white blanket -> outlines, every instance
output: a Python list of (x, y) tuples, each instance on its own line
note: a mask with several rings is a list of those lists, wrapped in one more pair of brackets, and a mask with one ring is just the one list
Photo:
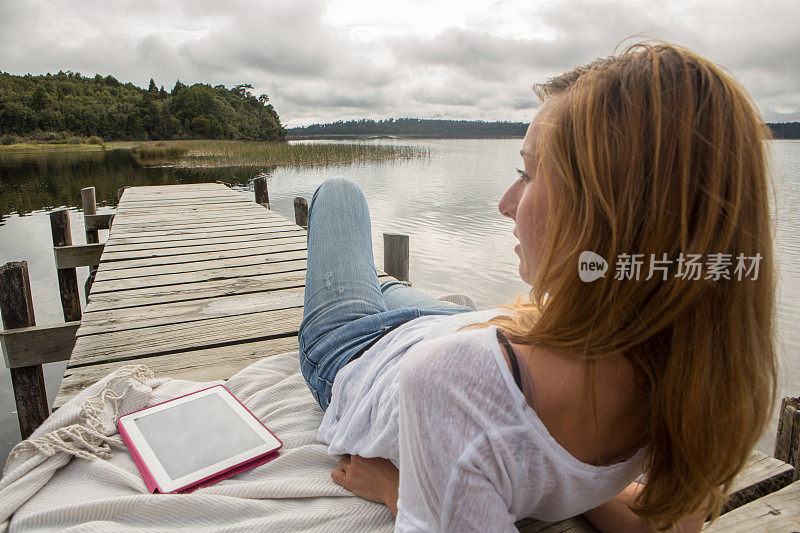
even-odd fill
[(332, 481), (329, 473), (336, 468), (337, 458), (327, 455), (327, 446), (315, 439), (323, 414), (311, 395), (299, 369), (297, 351), (264, 358), (242, 370), (224, 384), (284, 442), (278, 459), (187, 495), (150, 494), (116, 430), (116, 416), (221, 382), (202, 383), (155, 377), (143, 364), (123, 367), (80, 393), (49, 417), (35, 433), (12, 450), (0, 482), (0, 522), (6, 521), (9, 531), (177, 531), (277, 531), (286, 532), (317, 531), (392, 532), (395, 519), (386, 506), (361, 499)]

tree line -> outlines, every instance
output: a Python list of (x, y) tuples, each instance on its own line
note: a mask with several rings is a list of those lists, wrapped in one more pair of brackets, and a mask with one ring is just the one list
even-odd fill
[[(406, 136), (458, 138), (487, 138), (524, 137), (528, 124), (524, 122), (496, 122), (403, 118), (397, 119), (392, 118), (378, 121), (368, 119), (342, 121), (298, 127), (288, 129), (288, 138), (305, 138), (347, 136), (395, 135)], [(800, 139), (800, 121), (789, 123), (772, 123), (768, 124), (775, 139)]]
[(421, 136), (455, 138), (488, 138), (523, 137), (527, 128), (527, 123), (502, 121), (496, 122), (407, 118), (376, 120), (367, 119), (340, 121), (324, 124), (316, 124), (288, 129), (288, 138), (302, 138), (347, 135), (390, 135)]
[(151, 79), (147, 90), (130, 83), (122, 83), (112, 76), (85, 77), (76, 72), (60, 71), (56, 74), (18, 76), (0, 72), (0, 135), (7, 137), (17, 136), (35, 139), (46, 138), (48, 133), (61, 132), (84, 137), (96, 136), (106, 140), (227, 139), (283, 140), (287, 133), (267, 95), (252, 95), (252, 85), (242, 84), (229, 89), (222, 85), (212, 86), (200, 83), (188, 86), (178, 81), (169, 93)]
[(768, 124), (775, 139), (800, 139), (800, 122), (789, 122), (787, 123), (770, 123)]

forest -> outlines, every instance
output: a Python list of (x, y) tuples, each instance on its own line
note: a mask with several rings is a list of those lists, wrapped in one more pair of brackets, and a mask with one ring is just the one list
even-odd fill
[(390, 118), (377, 121), (366, 119), (343, 121), (292, 128), (288, 129), (288, 138), (307, 138), (348, 135), (396, 135), (426, 137), (461, 138), (488, 138), (523, 137), (527, 128), (527, 123), (517, 122), (495, 122), (431, 119), (405, 118)]
[[(288, 129), (288, 139), (301, 139), (346, 136), (395, 135), (414, 137), (477, 138), (524, 137), (528, 123), (518, 122), (495, 122), (401, 118), (375, 121), (368, 119), (341, 121), (324, 124), (316, 124)], [(800, 121), (789, 123), (772, 123), (768, 124), (775, 139), (800, 139)]]
[(76, 72), (60, 72), (56, 74), (18, 76), (0, 72), (0, 143), (11, 144), (25, 138), (37, 141), (48, 141), (52, 137), (69, 135), (106, 141), (128, 140), (216, 139), (283, 140), (287, 133), (267, 95), (253, 96), (251, 85), (241, 84), (229, 89), (222, 85), (212, 86), (200, 83), (188, 86), (178, 81), (169, 93), (151, 79), (147, 90), (130, 83), (122, 83), (112, 76), (85, 77)]

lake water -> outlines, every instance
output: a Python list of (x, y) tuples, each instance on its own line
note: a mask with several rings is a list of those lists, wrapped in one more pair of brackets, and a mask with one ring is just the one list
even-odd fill
[[(251, 179), (263, 173), (268, 176), (271, 209), (293, 221), (293, 197), (303, 196), (310, 200), (315, 188), (327, 177), (345, 176), (361, 185), (371, 210), (374, 252), (377, 266), (382, 269), (382, 232), (410, 234), (410, 274), (414, 288), (435, 296), (456, 291), (471, 295), (481, 307), (513, 301), (518, 294), (527, 293), (528, 287), (517, 277), (518, 258), (514, 251), (513, 221), (501, 216), (497, 208), (500, 197), (517, 175), (515, 169), (521, 167), (520, 140), (453, 140), (373, 141), (419, 145), (430, 149), (430, 158), (343, 166), (270, 168), (248, 167), (197, 170), (144, 168), (127, 152), (0, 154), (0, 262), (28, 260), (37, 324), (63, 323), (47, 211), (58, 206), (74, 206), (71, 212), (73, 243), (85, 242), (80, 204), (80, 189), (95, 186), (99, 204), (115, 204), (117, 188), (127, 185), (155, 185), (219, 180), (230, 183), (245, 197), (253, 198)], [(769, 141), (777, 190), (776, 244), (779, 273), (777, 342), (781, 364), (780, 396), (800, 394), (800, 245), (800, 142), (792, 141)], [(0, 458), (4, 458), (19, 436), (9, 371), (0, 369)], [(44, 365), (49, 399), (52, 403), (67, 362)], [(776, 427), (776, 416), (757, 447), (771, 454)], [(89, 269), (78, 269), (81, 288)], [(100, 213), (111, 210), (101, 206)], [(101, 232), (101, 242), (108, 232)]]

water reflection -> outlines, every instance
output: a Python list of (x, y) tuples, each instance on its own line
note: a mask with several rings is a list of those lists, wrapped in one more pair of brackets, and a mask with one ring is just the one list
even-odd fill
[(95, 186), (98, 205), (115, 205), (117, 201), (117, 190), (124, 186), (159, 185), (221, 181), (233, 184), (244, 184), (263, 173), (270, 174), (275, 168), (259, 166), (245, 166), (189, 169), (183, 168), (143, 166), (130, 150), (112, 150), (108, 151), (67, 152), (0, 152), (0, 217), (13, 213), (24, 214), (37, 210), (57, 206), (80, 206), (80, 189)]

